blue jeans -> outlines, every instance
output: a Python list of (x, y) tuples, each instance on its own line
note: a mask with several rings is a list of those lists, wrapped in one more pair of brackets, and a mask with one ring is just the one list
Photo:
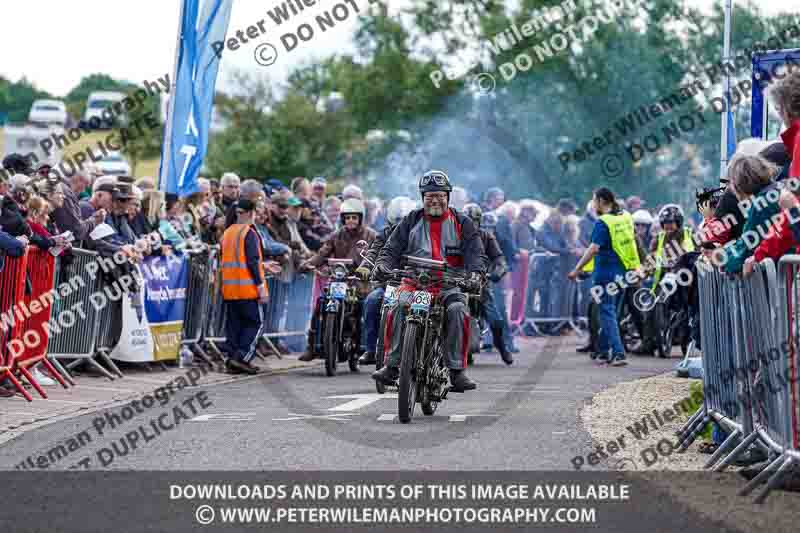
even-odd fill
[(507, 317), (508, 317), (506, 307), (505, 294), (503, 288), (502, 283), (497, 283), (491, 282), (491, 286), (493, 295), (494, 303), (498, 315), (497, 318), (502, 321), (503, 335), (503, 341), (506, 347), (511, 348), (514, 346), (513, 336), (511, 335)]
[(624, 354), (624, 350), (620, 336), (617, 318), (617, 306), (619, 297), (619, 293), (613, 296), (604, 291), (599, 306), (599, 315), (600, 329), (598, 337), (598, 349), (601, 355), (607, 355), (610, 347), (612, 354)]
[(362, 348), (368, 352), (375, 352), (378, 339), (378, 335), (382, 333), (378, 331), (380, 324), (381, 311), (383, 303), (384, 287), (380, 287), (371, 291), (367, 297), (364, 304), (364, 318), (362, 332)]

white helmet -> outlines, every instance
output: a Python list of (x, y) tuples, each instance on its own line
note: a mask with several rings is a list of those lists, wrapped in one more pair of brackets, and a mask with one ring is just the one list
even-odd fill
[(632, 217), (635, 224), (639, 224), (652, 225), (653, 221), (654, 221), (652, 215), (648, 211), (643, 209), (639, 209), (633, 213)]
[(365, 208), (363, 202), (357, 199), (353, 198), (349, 198), (342, 202), (340, 209), (340, 217), (344, 217), (345, 215), (354, 214), (360, 215), (362, 223), (365, 216)]
[(399, 196), (392, 199), (389, 204), (387, 210), (387, 221), (391, 224), (398, 224), (407, 214), (413, 210), (414, 206), (414, 202), (411, 198), (404, 196)]
[(361, 188), (354, 184), (349, 184), (344, 187), (342, 191), (342, 195), (344, 199), (363, 199), (363, 192)]

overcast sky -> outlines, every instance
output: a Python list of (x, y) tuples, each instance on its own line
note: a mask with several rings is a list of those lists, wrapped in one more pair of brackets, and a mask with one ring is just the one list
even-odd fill
[[(98, 72), (108, 73), (112, 77), (140, 83), (144, 80), (154, 80), (172, 71), (180, 5), (179, 0), (70, 0), (3, 0), (1, 9), (3, 28), (0, 32), (0, 75), (17, 82), (24, 75), (39, 88), (62, 97), (86, 75)], [(269, 73), (276, 82), (284, 80), (289, 68), (309, 58), (325, 56), (332, 52), (350, 50), (355, 18), (352, 11), (348, 19), (323, 33), (319, 32), (308, 42), (289, 53), (285, 53), (280, 43), (280, 36), (303, 22), (311, 22), (315, 16), (337, 5), (342, 0), (322, 0), (278, 28), (267, 15), (267, 10), (283, 2), (276, 0), (235, 0), (227, 37), (263, 19), (267, 32), (237, 50), (224, 52), (218, 85), (224, 89), (228, 71), (235, 69)], [(255, 47), (262, 42), (271, 42), (280, 51), (277, 61), (271, 67), (260, 67), (254, 60)], [(768, 15), (780, 11), (800, 12), (800, 0), (760, 0), (759, 4)], [(361, 10), (368, 5), (368, 0), (353, 0)], [(714, 3), (710, 0), (697, 0), (708, 9)], [(390, 0), (393, 8), (403, 4), (406, 0)]]

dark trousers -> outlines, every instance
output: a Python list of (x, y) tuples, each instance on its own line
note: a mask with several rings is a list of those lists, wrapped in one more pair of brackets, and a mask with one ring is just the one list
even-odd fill
[(263, 324), (262, 307), (257, 300), (230, 300), (225, 302), (227, 314), (226, 331), (227, 343), (230, 348), (230, 357), (248, 363), (254, 358), (258, 338), (263, 334)]

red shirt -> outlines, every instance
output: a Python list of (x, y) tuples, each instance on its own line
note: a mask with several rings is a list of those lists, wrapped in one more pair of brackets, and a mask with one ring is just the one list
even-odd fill
[(800, 132), (800, 119), (794, 121), (790, 127), (780, 135), (787, 152), (792, 160), (789, 170), (789, 178), (800, 178), (800, 138), (798, 138), (798, 132)]
[(794, 237), (789, 219), (785, 212), (781, 212), (780, 226), (771, 226), (766, 238), (761, 241), (754, 253), (755, 262), (759, 262), (767, 258), (771, 258), (777, 263), (782, 256), (790, 252), (800, 244)]

